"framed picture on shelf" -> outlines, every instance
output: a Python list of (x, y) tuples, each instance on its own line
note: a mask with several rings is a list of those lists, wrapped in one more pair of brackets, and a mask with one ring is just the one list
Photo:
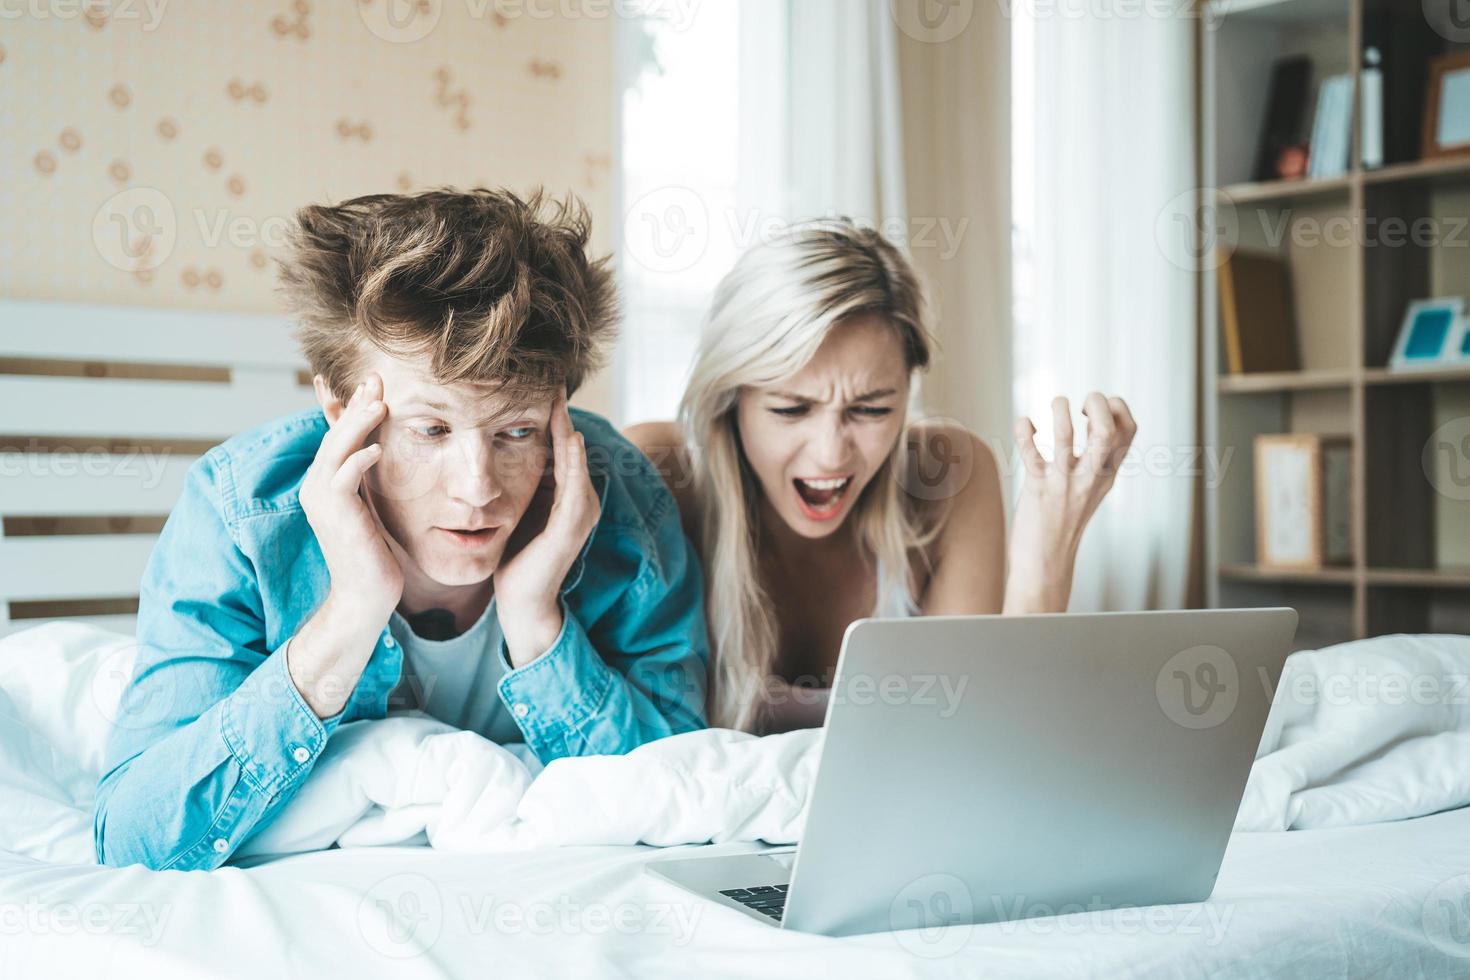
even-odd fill
[(1300, 571), (1320, 569), (1328, 565), (1350, 564), (1353, 559), (1350, 496), (1352, 461), (1352, 440), (1345, 436), (1326, 436), (1311, 434), (1258, 435), (1254, 442), (1257, 564), (1264, 569)]
[(1430, 63), (1426, 91), (1421, 154), (1424, 159), (1470, 154), (1470, 52), (1434, 58)]
[(1407, 308), (1388, 366), (1395, 371), (1437, 367), (1470, 361), (1470, 354), (1466, 350), (1466, 330), (1465, 301), (1462, 296), (1413, 301)]

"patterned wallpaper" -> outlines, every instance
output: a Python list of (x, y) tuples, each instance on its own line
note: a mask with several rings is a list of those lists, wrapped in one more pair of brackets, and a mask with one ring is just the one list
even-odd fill
[(615, 28), (608, 17), (535, 16), (532, 5), (452, 0), (116, 0), (103, 4), (32, 0), (6, 7), (0, 27), (0, 296), (259, 312), (278, 312), (271, 257), (296, 206), (366, 193), (473, 184), (578, 193), (592, 209), (598, 253), (610, 248)]

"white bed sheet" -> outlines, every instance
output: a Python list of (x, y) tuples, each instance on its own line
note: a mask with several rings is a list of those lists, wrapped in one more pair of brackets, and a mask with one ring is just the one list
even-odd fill
[[(0, 977), (367, 977), (444, 978), (521, 976), (596, 977), (1002, 977), (1470, 977), (1470, 808), (1407, 821), (1323, 830), (1234, 835), (1213, 898), (1205, 904), (1068, 915), (1010, 923), (834, 939), (786, 932), (691, 895), (641, 871), (646, 860), (696, 848), (582, 847), (488, 855), (455, 854), (416, 847), (349, 848), (263, 860), (207, 873), (54, 865), (0, 853)], [(727, 843), (706, 849), (733, 853), (754, 845)]]
[[(759, 834), (721, 789), (747, 767), (764, 765), (799, 787), (805, 743), (782, 736), (725, 746), (716, 732), (666, 739), (618, 759), (561, 760), (517, 804), (524, 827), (543, 831), (499, 848), (488, 824), (451, 847), (379, 846), (357, 823), (332, 850), (246, 860), (211, 873), (100, 868), (91, 863), (90, 803), (115, 690), (128, 676), (128, 639), (61, 625), (0, 641), (0, 980), (58, 977), (243, 977), (754, 976), (1343, 977), (1470, 977), (1470, 808), (1449, 810), (1470, 801), (1470, 709), (1463, 694), (1470, 644), (1465, 637), (1388, 637), (1295, 656), (1273, 712), (1237, 827), (1229, 848), (1213, 900), (1199, 905), (1054, 916), (1005, 924), (883, 934), (840, 940), (785, 933), (642, 873), (646, 861), (693, 849), (631, 846), (632, 841), (794, 839), (804, 793), (794, 789)], [(271, 852), (295, 850), (372, 781), (351, 775), (377, 758), (370, 750), (439, 745), (439, 754), (462, 758), (468, 750), (444, 747), (467, 732), (398, 739), (394, 723), (377, 722), (357, 751), (345, 740), (336, 777), (328, 765), (314, 777), (331, 804), (303, 805), (295, 847), (285, 829)], [(1362, 675), (1376, 681), (1372, 691), (1342, 699), (1337, 681)], [(366, 797), (401, 815), (391, 779)], [(387, 773), (419, 771), (416, 749)], [(1395, 677), (1416, 696), (1407, 700), (1385, 693)], [(640, 805), (609, 818), (634, 788)], [(710, 847), (712, 854), (754, 847), (731, 842)]]

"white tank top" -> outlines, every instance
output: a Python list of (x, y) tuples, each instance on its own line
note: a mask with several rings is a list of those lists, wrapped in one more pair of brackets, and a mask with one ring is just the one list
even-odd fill
[(880, 618), (907, 618), (917, 614), (917, 607), (912, 597), (902, 585), (886, 579), (881, 565), (878, 570), (877, 600), (873, 616)]
[(429, 640), (417, 635), (403, 616), (395, 610), (390, 617), (389, 629), (404, 650), (403, 674), (391, 694), (389, 716), (415, 707), (457, 728), (474, 731), (499, 744), (524, 742), (524, 736), (498, 693), (498, 683), (507, 670), (499, 649), (503, 638), (493, 597), (477, 621), (464, 634), (445, 640)]

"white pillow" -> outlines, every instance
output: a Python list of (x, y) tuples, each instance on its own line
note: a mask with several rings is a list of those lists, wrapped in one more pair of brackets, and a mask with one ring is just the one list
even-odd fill
[(0, 638), (0, 848), (46, 861), (62, 863), (95, 863), (91, 826), (96, 783), (102, 769), (107, 740), (122, 691), (130, 679), (137, 648), (134, 638), (74, 622), (50, 622)]

